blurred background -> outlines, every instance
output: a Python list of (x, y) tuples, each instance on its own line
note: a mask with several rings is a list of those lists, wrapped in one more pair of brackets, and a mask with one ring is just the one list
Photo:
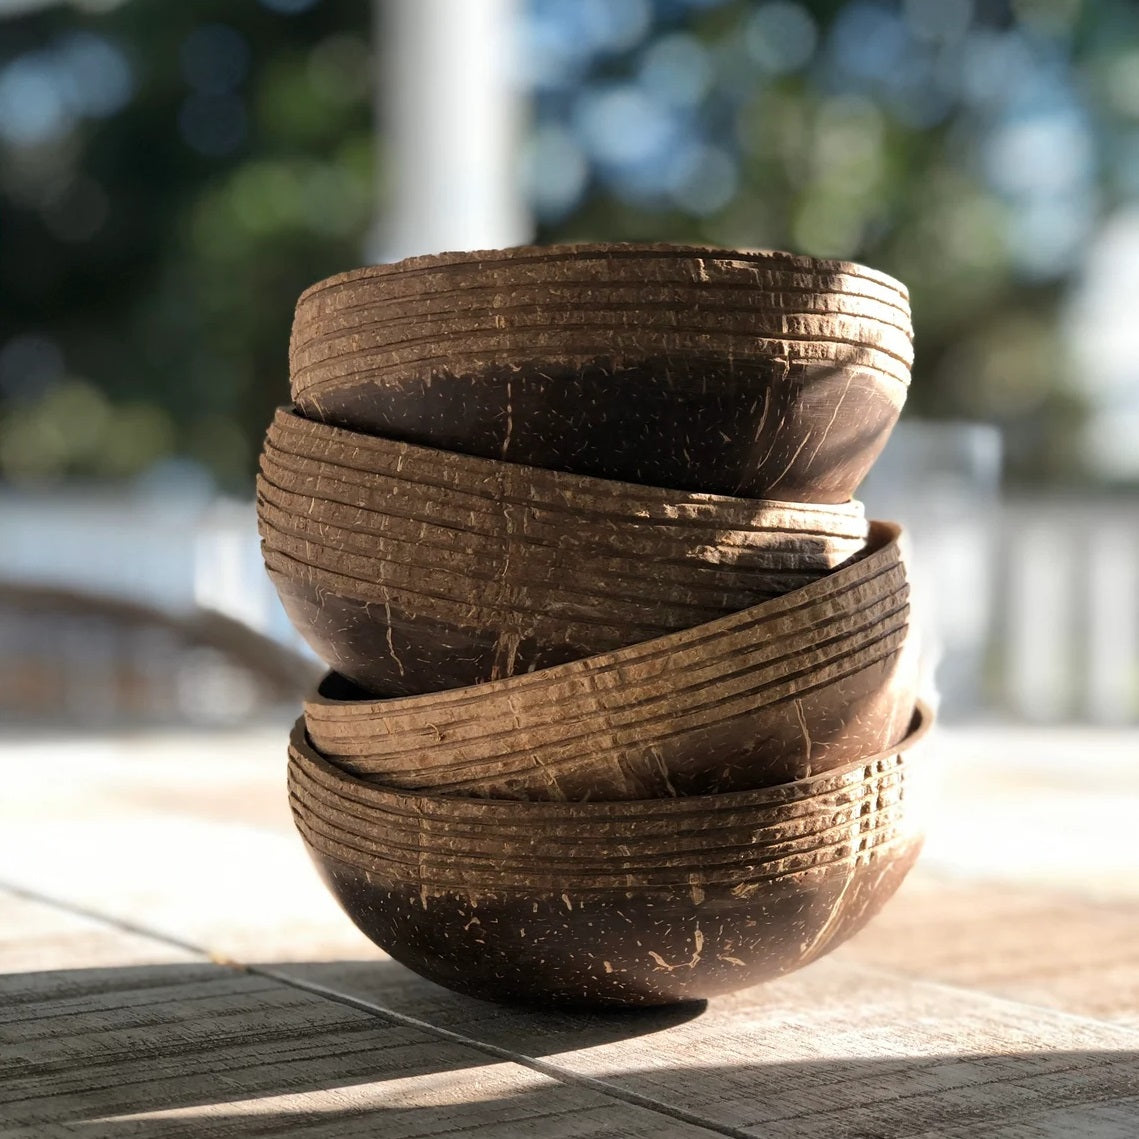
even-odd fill
[(359, 264), (430, 251), (576, 239), (696, 241), (857, 259), (901, 277), (912, 291), (917, 357), (905, 418), (862, 495), (871, 513), (910, 525), (947, 721), (1139, 725), (1139, 61), (1139, 6), (1125, 0), (382, 0), (186, 0), (175, 6), (132, 0), (0, 0), (0, 718), (11, 725), (91, 728), (178, 724), (227, 727), (291, 715), (316, 666), (289, 629), (261, 567), (251, 500), (257, 451), (274, 406), (287, 400), (287, 343), (294, 299), (313, 280)]

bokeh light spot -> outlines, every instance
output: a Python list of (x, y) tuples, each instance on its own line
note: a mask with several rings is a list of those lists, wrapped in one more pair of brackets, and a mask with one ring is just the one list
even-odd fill
[(117, 407), (107, 426), (103, 467), (107, 474), (118, 476), (134, 475), (145, 470), (172, 450), (174, 439), (173, 425), (169, 415), (164, 409), (152, 403), (134, 402)]
[(670, 195), (674, 203), (681, 208), (701, 217), (717, 212), (731, 201), (738, 187), (738, 170), (734, 158), (724, 150), (713, 146), (697, 145), (684, 152), (670, 178)]
[(320, 0), (259, 0), (263, 7), (280, 14), (289, 15), (299, 14), (313, 8)]
[(7, 397), (22, 401), (34, 400), (40, 397), (63, 376), (65, 365), (63, 352), (55, 341), (36, 334), (27, 333), (11, 337), (0, 349), (0, 393)]
[(1073, 267), (1090, 232), (1094, 218), (1095, 202), (1080, 198), (1057, 197), (1053, 198), (1038, 197), (1030, 199), (1013, 213), (1009, 236), (1010, 248), (1021, 270), (1028, 276), (1044, 279), (1058, 277)]
[(236, 152), (245, 141), (247, 130), (247, 114), (242, 100), (234, 95), (208, 95), (195, 93), (185, 99), (180, 110), (178, 120), (180, 131), (185, 142), (198, 153), (211, 157), (222, 157)]
[(676, 33), (655, 41), (644, 53), (639, 73), (640, 86), (653, 98), (677, 107), (688, 107), (699, 103), (710, 89), (714, 76), (708, 49), (690, 34)]
[(860, 246), (864, 225), (864, 216), (859, 204), (851, 199), (819, 192), (807, 194), (796, 211), (792, 224), (792, 233), (799, 249), (814, 256), (847, 258), (856, 254)]
[(560, 0), (531, 0), (529, 13), (523, 29), (524, 45), (518, 56), (519, 80), (537, 91), (562, 89), (569, 86), (579, 79), (589, 63), (592, 46), (578, 31), (573, 19), (574, 8)]
[(1112, 106), (1123, 114), (1133, 117), (1139, 118), (1139, 47), (1122, 53), (1110, 60), (1103, 68), (1102, 77), (1108, 98)]
[(651, 26), (652, 10), (648, 0), (575, 0), (575, 4), (562, 7), (576, 8), (581, 30), (596, 49), (615, 53), (631, 49), (641, 41)]
[(309, 57), (307, 71), (310, 84), (317, 93), (333, 102), (350, 103), (365, 97), (370, 90), (372, 79), (372, 55), (367, 42), (358, 36), (339, 34), (325, 38), (314, 47)]
[(248, 72), (250, 60), (249, 46), (244, 36), (231, 27), (215, 23), (201, 25), (189, 33), (182, 42), (179, 53), (183, 76), (192, 87), (205, 94), (224, 94), (233, 90), (241, 84)]
[(301, 206), (306, 227), (313, 232), (331, 236), (347, 236), (361, 224), (369, 204), (369, 197), (344, 170), (332, 165), (315, 164), (301, 180)]
[(878, 186), (883, 172), (885, 139), (885, 123), (883, 114), (873, 102), (861, 96), (837, 96), (823, 102), (818, 109), (813, 135), (813, 155), (815, 172), (819, 181), (832, 184), (845, 195), (862, 195), (872, 193)]
[(99, 465), (102, 459), (107, 430), (112, 420), (112, 409), (104, 394), (84, 379), (68, 379), (50, 387), (36, 403), (19, 405), (0, 421), (0, 472), (15, 481), (36, 481), (61, 477), (72, 466)]
[(758, 7), (748, 22), (745, 34), (747, 49), (753, 60), (766, 71), (773, 74), (789, 73), (798, 70), (809, 61), (815, 50), (817, 42), (817, 29), (813, 17), (803, 5), (785, 0), (773, 0)]
[(910, 45), (905, 25), (896, 12), (873, 3), (855, 2), (844, 7), (831, 25), (828, 42), (832, 53), (840, 69), (857, 78), (873, 81), (889, 76), (905, 61)]
[(923, 40), (953, 42), (961, 39), (966, 33), (973, 16), (973, 0), (904, 0), (903, 10), (907, 25), (915, 37)]
[(1079, 16), (1083, 5), (1082, 0), (1012, 0), (1012, 7), (1019, 20), (1047, 34), (1062, 35), (1071, 31)]
[(71, 127), (73, 120), (63, 92), (57, 80), (55, 61), (45, 52), (35, 52), (20, 56), (0, 70), (0, 137), (18, 145), (32, 145), (45, 142), (64, 133)]
[(663, 157), (675, 142), (677, 125), (666, 109), (647, 97), (640, 88), (629, 84), (620, 84), (584, 92), (578, 103), (576, 121), (584, 143), (593, 156), (602, 162), (620, 167), (633, 167)]
[(1023, 36), (1017, 31), (1000, 32), (978, 29), (968, 34), (961, 60), (960, 89), (965, 98), (974, 105), (985, 106), (1007, 100), (1016, 91), (1027, 85), (1033, 69), (1031, 51)]
[(1003, 125), (991, 136), (985, 148), (985, 168), (991, 183), (1001, 192), (1015, 196), (1037, 196), (1069, 191), (1088, 183), (1094, 170), (1094, 159), (1089, 132), (1079, 116), (1068, 112), (1011, 121)]
[(538, 216), (543, 220), (555, 220), (565, 215), (580, 201), (588, 180), (589, 168), (586, 158), (577, 142), (567, 131), (554, 124), (537, 128), (530, 140), (524, 158), (523, 169), (530, 200)]
[(303, 208), (303, 191), (301, 180), (291, 167), (281, 162), (264, 161), (244, 166), (236, 172), (230, 190), (230, 196), (236, 217), (246, 230), (254, 234), (268, 234), (280, 228), (295, 225), (300, 219)]
[(115, 114), (129, 102), (134, 92), (134, 81), (131, 68), (126, 56), (119, 46), (105, 37), (88, 31), (76, 31), (62, 38), (58, 43), (55, 55), (61, 88), (73, 114), (77, 116), (100, 118)]

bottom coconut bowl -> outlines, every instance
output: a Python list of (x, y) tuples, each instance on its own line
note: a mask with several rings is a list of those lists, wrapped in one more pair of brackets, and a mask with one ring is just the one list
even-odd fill
[[(854, 815), (837, 813), (830, 796), (806, 794), (801, 805), (814, 825), (794, 828), (791, 839), (739, 841), (734, 815), (756, 793), (731, 793), (666, 801), (709, 835), (714, 850), (696, 852), (678, 840), (678, 857), (661, 857), (648, 866), (635, 855), (640, 829), (634, 817), (619, 835), (608, 826), (613, 808), (650, 811), (653, 804), (483, 803), (492, 814), (515, 809), (527, 825), (531, 854), (522, 864), (504, 838), (502, 861), (474, 856), (474, 849), (495, 840), (496, 825), (470, 825), (445, 846), (454, 856), (441, 858), (430, 835), (410, 817), (402, 834), (380, 818), (386, 806), (351, 797), (354, 778), (343, 773), (345, 796), (339, 805), (294, 797), (294, 817), (325, 883), (357, 926), (392, 957), (424, 976), (459, 992), (487, 999), (593, 1006), (657, 1005), (706, 998), (772, 979), (817, 959), (861, 928), (892, 895), (919, 856), (931, 763), (921, 754), (932, 716), (921, 707), (895, 759), (897, 786), (888, 798), (868, 796)], [(293, 786), (314, 754), (299, 730), (293, 736), (291, 764)], [(550, 848), (571, 839), (591, 849), (588, 865), (576, 865)], [(438, 796), (416, 796), (434, 811), (470, 812), (471, 801)], [(786, 807), (774, 801), (751, 810), (756, 828), (785, 817)], [(408, 808), (411, 798), (392, 795), (391, 810)], [(885, 762), (878, 757), (864, 761), (872, 769)]]
[(312, 851), (322, 878), (361, 931), (393, 958), (428, 979), (466, 995), (500, 1001), (599, 1007), (672, 1004), (727, 993), (784, 975), (827, 953), (864, 926), (895, 892), (921, 852), (916, 835), (824, 867), (730, 886), (700, 886), (698, 870), (691, 885), (621, 890), (542, 892), (518, 889), (466, 894), (390, 879)]

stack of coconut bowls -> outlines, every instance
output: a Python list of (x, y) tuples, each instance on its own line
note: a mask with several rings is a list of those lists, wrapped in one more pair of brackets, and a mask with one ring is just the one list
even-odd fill
[(917, 661), (898, 526), (868, 521), (853, 494), (889, 435), (905, 398), (912, 352), (907, 291), (894, 279), (861, 266), (783, 254), (669, 246), (581, 245), (431, 256), (349, 272), (309, 288), (297, 303), (290, 354), (293, 405), (276, 413), (263, 452), (257, 499), (265, 563), (292, 621), (333, 670), (308, 702), (290, 743), (289, 788), (296, 824), (326, 882), (359, 927), (394, 957), (432, 979), (477, 996), (587, 1004), (650, 1004), (704, 997), (768, 979), (820, 956), (860, 927), (889, 897), (919, 853), (927, 763), (920, 757), (931, 714), (917, 703)]

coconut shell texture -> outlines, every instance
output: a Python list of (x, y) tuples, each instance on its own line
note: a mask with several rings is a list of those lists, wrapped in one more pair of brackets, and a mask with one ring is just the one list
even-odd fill
[(268, 431), (258, 483), (258, 516), (267, 568), (291, 618), (316, 652), (346, 676), (369, 689), (399, 696), (470, 685), (555, 665), (692, 627), (806, 585), (859, 552), (869, 531), (861, 504), (817, 505), (775, 503), (641, 487), (437, 451), (317, 424), (281, 409)]
[(602, 244), (439, 254), (345, 273), (314, 285), (297, 302), (290, 351), (293, 399), (306, 417), (466, 454), (677, 489), (792, 501), (843, 502), (851, 498), (891, 432), (905, 398), (913, 358), (908, 294), (899, 281), (859, 265), (772, 252), (718, 250), (691, 246)]
[(923, 745), (931, 714), (920, 708), (907, 739), (895, 753), (873, 757), (843, 771), (763, 791), (652, 802), (571, 804), (490, 802), (389, 792), (352, 778), (315, 754), (299, 722), (290, 746), (290, 787), (296, 824), (324, 880), (357, 926), (394, 958), (432, 980), (471, 995), (502, 1000), (591, 1005), (661, 1004), (714, 996), (779, 976), (818, 958), (862, 927), (895, 891), (920, 852), (931, 773)]

